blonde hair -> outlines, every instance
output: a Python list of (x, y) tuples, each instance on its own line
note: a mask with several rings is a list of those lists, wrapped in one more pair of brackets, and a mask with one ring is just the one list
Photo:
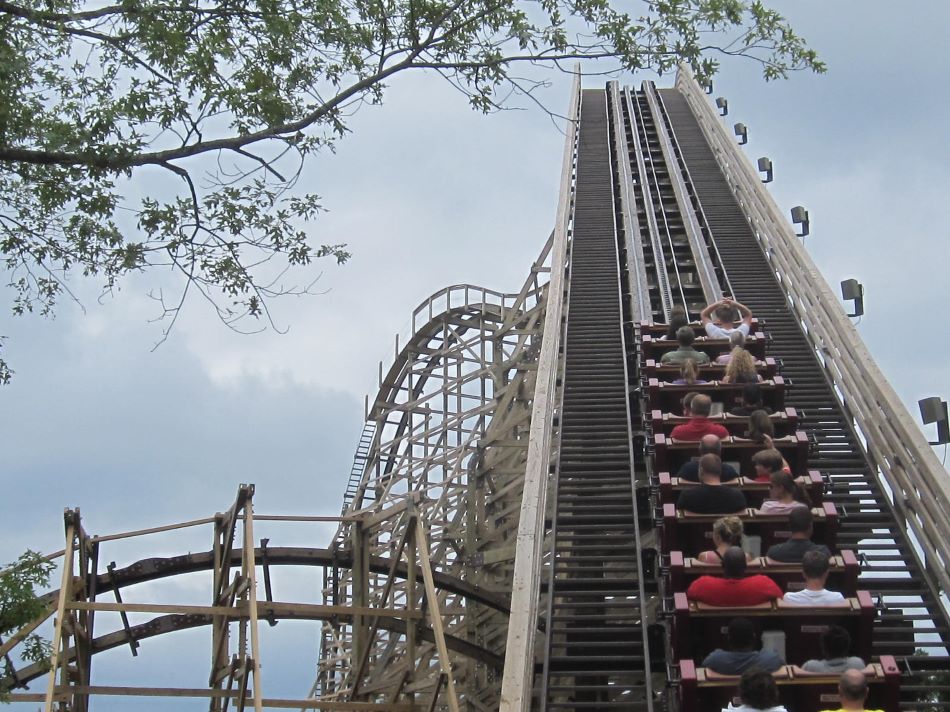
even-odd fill
[(725, 371), (724, 380), (730, 383), (758, 382), (758, 376), (756, 369), (755, 361), (750, 353), (742, 347), (737, 347), (732, 350), (730, 359)]
[(682, 379), (689, 385), (695, 384), (698, 379), (699, 373), (698, 365), (695, 359), (687, 358), (680, 364), (680, 374)]
[(713, 525), (713, 534), (721, 543), (733, 546), (740, 546), (742, 537), (744, 532), (743, 524), (740, 518), (733, 515), (718, 518)]

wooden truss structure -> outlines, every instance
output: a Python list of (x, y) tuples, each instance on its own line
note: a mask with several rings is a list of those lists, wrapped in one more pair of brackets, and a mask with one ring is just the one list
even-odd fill
[[(519, 292), (507, 295), (471, 285), (448, 286), (425, 301), (412, 314), (411, 335), (386, 372), (380, 367), (380, 390), (370, 405), (341, 516), (267, 516), (253, 512), (254, 485), (242, 485), (228, 510), (204, 519), (102, 537), (88, 535), (77, 509), (65, 512), (65, 537), (59, 590), (47, 595), (45, 613), (0, 644), (7, 669), (1, 682), (14, 702), (42, 703), (44, 711), (86, 712), (93, 696), (198, 698), (213, 712), (252, 709), (519, 711), (530, 709), (537, 650), (545, 642), (537, 621), (548, 600), (540, 578), (550, 557), (548, 494), (552, 459), (559, 442), (560, 354), (576, 160), (576, 125), (569, 121), (555, 228)], [(942, 468), (878, 371), (771, 199), (685, 69), (677, 82), (787, 291), (788, 299), (860, 434), (899, 519), (921, 543), (921, 556), (943, 593), (950, 589), (949, 489)], [(192, 687), (109, 686), (93, 684), (94, 654), (127, 645), (133, 657), (150, 637), (198, 627), (210, 631), (207, 685)], [(315, 678), (308, 694), (294, 699), (266, 695), (260, 624), (283, 619), (319, 622), (313, 646)], [(103, 544), (130, 539), (138, 552), (147, 549), (139, 540), (154, 534), (193, 527), (211, 527), (209, 550), (101, 567)], [(255, 540), (254, 525), (261, 521), (334, 524), (337, 530), (326, 548), (271, 546), (268, 539)], [(207, 604), (141, 600), (139, 584), (201, 571), (211, 572)], [(316, 601), (275, 601), (270, 576), (276, 567), (317, 567), (322, 583)], [(16, 668), (10, 661), (28, 634), (49, 630), (53, 648), (50, 664)], [(580, 88), (576, 77), (568, 116), (578, 116)], [(45, 691), (23, 691), (26, 684), (46, 679)], [(151, 616), (145, 623), (131, 623), (132, 616)]]
[[(228, 510), (204, 519), (102, 537), (89, 536), (77, 510), (65, 511), (65, 548), (51, 558), (61, 557), (61, 587), (46, 596), (46, 613), (0, 645), (0, 653), (9, 661), (24, 638), (41, 626), (52, 627), (53, 655), (48, 665), (10, 666), (4, 683), (13, 702), (41, 702), (44, 710), (85, 711), (94, 696), (204, 698), (210, 712), (275, 708), (342, 710), (497, 709), (509, 616), (509, 601), (542, 326), (544, 322), (552, 236), (518, 294), (504, 294), (468, 285), (450, 287), (430, 297), (413, 314), (413, 334), (387, 373), (369, 413), (371, 437), (342, 517), (255, 515), (253, 507), (254, 485), (242, 485)], [(95, 653), (127, 645), (134, 657), (143, 641), (153, 636), (198, 627), (209, 629), (211, 658), (206, 688), (93, 685), (92, 664)], [(260, 622), (282, 619), (321, 621), (319, 641), (314, 640), (316, 680), (308, 696), (297, 699), (267, 697), (261, 675)], [(200, 526), (212, 527), (210, 550), (167, 558), (146, 558), (121, 568), (100, 566), (100, 546), (115, 539), (134, 540), (161, 532)], [(199, 571), (211, 571), (209, 605), (140, 601), (135, 585)], [(254, 524), (263, 521), (335, 523), (338, 528), (329, 548), (271, 546), (267, 538), (255, 543)], [(320, 566), (324, 585), (319, 602), (279, 602), (271, 597), (271, 570), (279, 566)], [(46, 692), (19, 690), (46, 677)], [(145, 623), (132, 625), (128, 616), (153, 616)]]
[[(367, 420), (374, 425), (372, 445), (333, 545), (341, 551), (364, 552), (396, 565), (403, 554), (429, 561), (438, 572), (506, 601), (504, 606), (486, 604), (464, 592), (443, 589), (423, 603), (430, 610), (437, 609), (446, 635), (472, 648), (448, 665), (436, 641), (421, 641), (410, 631), (383, 631), (363, 618), (324, 624), (321, 657), (315, 689), (324, 699), (394, 701), (402, 699), (453, 709), (496, 710), (508, 624), (507, 595), (511, 588), (541, 335), (545, 314), (545, 264), (551, 252), (552, 235), (519, 294), (505, 295), (470, 286), (455, 286), (441, 291), (418, 307), (413, 314), (413, 335), (383, 379)], [(371, 571), (364, 559), (340, 576), (327, 578), (325, 600), (356, 607), (418, 606), (417, 582), (393, 576), (393, 569), (382, 574)], [(383, 514), (401, 509), (407, 514), (373, 527)]]

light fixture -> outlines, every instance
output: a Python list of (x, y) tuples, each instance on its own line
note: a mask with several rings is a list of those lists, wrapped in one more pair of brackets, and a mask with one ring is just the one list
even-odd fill
[(840, 285), (842, 297), (845, 301), (854, 300), (854, 314), (848, 314), (849, 317), (858, 317), (864, 315), (864, 305), (863, 301), (864, 291), (863, 285), (854, 278), (842, 281)]
[(802, 206), (796, 206), (791, 209), (791, 217), (793, 223), (801, 225), (801, 232), (797, 234), (800, 238), (808, 235), (810, 225), (808, 211)]
[(728, 102), (726, 98), (722, 97), (718, 97), (715, 102), (716, 106), (720, 109), (721, 116), (726, 116), (728, 113)]
[(928, 443), (932, 445), (950, 444), (950, 419), (948, 419), (948, 407), (947, 402), (938, 397), (934, 396), (923, 399), (918, 401), (923, 424), (937, 423), (937, 441)]
[(773, 178), (773, 167), (771, 159), (767, 157), (760, 157), (757, 162), (758, 170), (766, 174), (766, 178), (762, 181), (765, 183), (772, 182)]
[(744, 146), (748, 141), (748, 134), (746, 125), (742, 123), (736, 123), (734, 126), (734, 132), (736, 136), (740, 138), (739, 144)]
[(713, 91), (713, 84), (712, 80), (708, 80), (704, 87), (705, 91), (705, 93), (711, 95)]

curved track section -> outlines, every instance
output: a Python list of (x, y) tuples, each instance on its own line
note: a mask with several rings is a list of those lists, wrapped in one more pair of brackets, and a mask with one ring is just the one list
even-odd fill
[[(514, 574), (514, 559), (542, 326), (544, 322), (551, 246), (549, 239), (522, 289), (517, 294), (502, 294), (467, 286), (448, 287), (424, 302), (412, 314), (412, 335), (380, 380), (380, 391), (370, 406), (367, 420), (374, 425), (374, 436), (344, 521), (335, 536), (335, 546), (367, 551), (370, 556), (391, 556), (414, 526), (408, 517), (395, 517), (366, 532), (355, 519), (372, 520), (384, 511), (403, 506), (424, 527), (430, 561), (436, 571), (487, 590), (510, 591)], [(416, 694), (435, 696), (444, 684), (447, 697), (470, 700), (472, 705), (496, 706), (501, 678), (497, 669), (473, 659), (456, 661), (449, 671), (435, 646), (395, 635), (372, 635), (365, 620), (331, 622), (323, 628), (316, 689), (324, 696), (342, 700), (390, 700), (410, 683)], [(509, 618), (495, 607), (441, 588), (437, 604), (446, 634), (471, 641), (498, 655), (503, 654)], [(377, 574), (357, 560), (352, 568), (325, 580), (324, 596), (336, 605), (381, 606), (385, 600), (401, 603), (418, 596), (415, 581)], [(385, 681), (377, 675), (371, 692), (364, 685), (369, 661), (387, 660)]]
[[(143, 584), (193, 573), (212, 571), (216, 564), (213, 550), (170, 557), (151, 557), (97, 576), (94, 585), (99, 596)], [(212, 625), (213, 614), (195, 613), (158, 616), (148, 622), (95, 637), (90, 644), (92, 655), (126, 645), (135, 645), (150, 638), (192, 628)], [(257, 547), (254, 552), (258, 566), (276, 567), (299, 566), (341, 570), (353, 567), (352, 551), (296, 547)], [(437, 589), (483, 605), (505, 614), (509, 613), (506, 598), (436, 571), (432, 576)], [(353, 613), (283, 603), (259, 602), (260, 616), (273, 620), (326, 620), (333, 618), (352, 620)], [(449, 649), (461, 656), (471, 658), (498, 670), (503, 666), (503, 656), (486, 650), (454, 636), (447, 636), (446, 641)], [(35, 664), (15, 670), (14, 675), (0, 682), (8, 688), (25, 685), (47, 673), (47, 665)], [(382, 576), (390, 571), (392, 561), (374, 555), (369, 561), (369, 570)], [(408, 622), (397, 619), (388, 619), (381, 622), (381, 627), (391, 633), (406, 634)], [(420, 639), (434, 645), (435, 639), (431, 626), (419, 626)], [(409, 576), (408, 566), (401, 562), (395, 569), (395, 575), (402, 580)], [(67, 662), (73, 662), (77, 656), (77, 648), (73, 647), (67, 651)], [(231, 552), (232, 565), (240, 565), (242, 552)], [(59, 597), (59, 590), (46, 594), (45, 600), (51, 604)], [(422, 570), (417, 567), (414, 577), (422, 579)]]

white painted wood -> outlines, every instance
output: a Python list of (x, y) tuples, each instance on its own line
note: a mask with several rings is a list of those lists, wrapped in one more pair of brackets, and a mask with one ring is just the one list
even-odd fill
[(253, 679), (253, 696), (255, 712), (262, 712), (263, 708), (262, 684), (260, 675), (261, 667), (261, 654), (259, 638), (259, 615), (257, 601), (256, 576), (256, 563), (253, 524), (254, 520), (252, 495), (249, 495), (244, 505), (244, 537), (242, 554), (243, 572), (248, 584), (247, 591), (248, 624), (250, 629), (250, 633)]
[(580, 73), (575, 70), (568, 115), (573, 120), (569, 123), (562, 164), (562, 175), (552, 251), (551, 279), (549, 283), (541, 353), (539, 358), (533, 403), (525, 478), (516, 544), (514, 575), (500, 706), (500, 712), (522, 712), (529, 709), (534, 665), (534, 643), (537, 621), (545, 511), (551, 459), (551, 441), (552, 419), (556, 402), (556, 380), (561, 333), (564, 280), (568, 239), (568, 228), (572, 211), (575, 146), (580, 103)]
[(442, 672), (446, 677), (446, 694), (450, 712), (459, 712), (459, 704), (455, 686), (453, 671), (444, 634), (442, 615), (433, 576), (429, 553), (429, 544), (421, 518), (415, 517), (415, 539), (428, 602), (427, 607), (431, 625), (439, 656), (439, 664)]
[[(634, 192), (628, 149), (625, 140), (616, 140), (614, 147), (614, 156), (618, 169), (620, 185), (621, 219), (628, 258), (626, 266), (630, 279), (631, 289), (631, 312), (635, 320), (653, 320), (649, 291), (649, 281), (646, 271), (646, 262), (641, 239), (636, 200)], [(613, 98), (614, 125), (621, 128), (624, 124), (622, 108), (627, 90), (621, 89), (618, 81), (611, 81), (610, 88)]]
[[(76, 535), (75, 523), (71, 520), (66, 529), (66, 542), (64, 550), (63, 569), (54, 626), (54, 634), (51, 647), (52, 651), (48, 681), (43, 711), (52, 712), (56, 687), (56, 679), (61, 667), (65, 666), (67, 662), (64, 658), (63, 629), (65, 622), (67, 601), (71, 598), (73, 579), (74, 551)], [(61, 679), (65, 682), (67, 677), (61, 674)]]

